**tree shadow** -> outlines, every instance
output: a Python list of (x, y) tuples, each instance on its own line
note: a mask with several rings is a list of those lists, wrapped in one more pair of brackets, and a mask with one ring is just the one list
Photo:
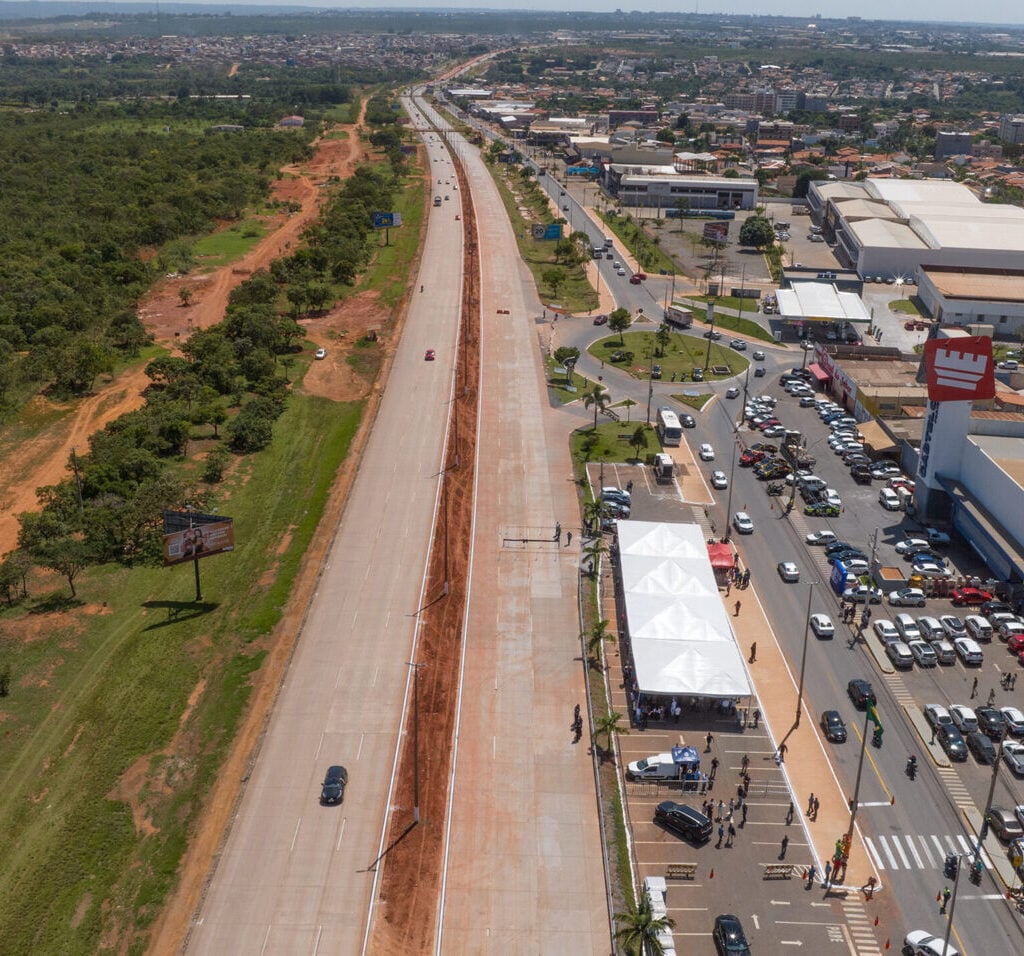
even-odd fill
[(33, 604), (28, 610), (28, 614), (60, 613), (84, 606), (85, 602), (68, 594), (54, 593)]
[(142, 606), (148, 610), (166, 609), (166, 617), (150, 624), (143, 630), (148, 631), (184, 622), (202, 616), (219, 608), (219, 602), (146, 601)]

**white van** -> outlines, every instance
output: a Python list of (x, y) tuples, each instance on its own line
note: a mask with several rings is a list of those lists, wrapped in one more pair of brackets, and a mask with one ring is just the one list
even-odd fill
[(978, 615), (969, 615), (965, 617), (964, 622), (967, 633), (973, 640), (980, 642), (991, 642), (993, 635), (993, 627), (985, 618)]
[(905, 642), (922, 639), (922, 635), (917, 623), (913, 617), (906, 613), (900, 613), (895, 616), (894, 625)]
[(878, 500), (882, 507), (891, 511), (896, 511), (900, 510), (901, 504), (901, 500), (898, 494), (890, 488), (881, 488), (879, 491)]

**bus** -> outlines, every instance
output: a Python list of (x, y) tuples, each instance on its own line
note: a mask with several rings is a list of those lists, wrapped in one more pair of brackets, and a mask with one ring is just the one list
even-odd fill
[(658, 409), (657, 424), (657, 431), (662, 445), (668, 447), (680, 446), (682, 435), (682, 427), (678, 417), (672, 409), (665, 407)]

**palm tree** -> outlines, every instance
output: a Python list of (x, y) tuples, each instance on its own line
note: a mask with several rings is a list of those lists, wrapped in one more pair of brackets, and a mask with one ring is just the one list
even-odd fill
[(592, 660), (599, 661), (603, 644), (607, 641), (614, 641), (614, 636), (607, 629), (609, 621), (605, 619), (596, 622), (591, 628), (589, 634), (585, 633), (580, 636), (586, 640), (586, 645), (588, 654)]
[[(601, 557), (609, 551), (599, 536), (591, 540), (583, 549), (583, 554), (584, 558), (589, 560), (590, 564), (590, 577), (596, 577), (598, 572), (599, 564)], [(600, 513), (598, 513), (597, 521), (600, 522)]]
[(655, 339), (658, 347), (657, 356), (664, 357), (667, 348), (671, 340), (671, 330), (667, 324), (662, 322), (655, 334)]
[(628, 734), (628, 728), (622, 726), (620, 722), (624, 719), (622, 714), (617, 712), (613, 712), (597, 719), (595, 723), (595, 737), (599, 737), (604, 734), (607, 738), (607, 747), (604, 749), (609, 753), (612, 749), (612, 739), (614, 734)]
[(630, 444), (634, 447), (636, 459), (639, 461), (641, 449), (647, 447), (648, 443), (647, 431), (645, 425), (639, 425), (630, 438)]
[(585, 409), (593, 406), (594, 410), (594, 432), (597, 428), (597, 418), (599, 412), (604, 413), (608, 406), (609, 400), (606, 389), (601, 384), (595, 384), (591, 390), (585, 394), (583, 400)]
[(622, 406), (627, 408), (627, 424), (630, 420), (630, 409), (639, 403), (627, 397), (620, 403)]
[(623, 946), (624, 951), (631, 956), (662, 956), (664, 949), (658, 937), (660, 932), (674, 928), (676, 922), (670, 916), (655, 917), (651, 909), (650, 903), (645, 894), (639, 904), (629, 901), (627, 911), (615, 914), (614, 919), (620, 926), (614, 936)]

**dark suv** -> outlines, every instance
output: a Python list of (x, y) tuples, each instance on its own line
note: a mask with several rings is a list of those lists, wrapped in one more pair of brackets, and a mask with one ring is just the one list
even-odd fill
[(348, 779), (347, 771), (342, 765), (329, 766), (323, 782), (320, 799), (321, 804), (328, 805), (343, 802), (345, 789)]
[(725, 914), (716, 917), (712, 936), (719, 956), (750, 956), (750, 950), (740, 921), (735, 915)]
[(999, 740), (1006, 736), (1007, 728), (1006, 722), (1001, 712), (991, 707), (982, 707), (975, 710), (980, 731), (992, 739)]
[(853, 679), (848, 684), (847, 691), (851, 700), (856, 707), (861, 710), (865, 710), (869, 704), (875, 704), (877, 703), (872, 686), (868, 681), (861, 679)]
[(710, 839), (712, 832), (712, 821), (697, 810), (687, 805), (676, 803), (672, 801), (665, 801), (657, 805), (654, 815), (654, 820), (677, 835), (696, 843), (705, 843)]

